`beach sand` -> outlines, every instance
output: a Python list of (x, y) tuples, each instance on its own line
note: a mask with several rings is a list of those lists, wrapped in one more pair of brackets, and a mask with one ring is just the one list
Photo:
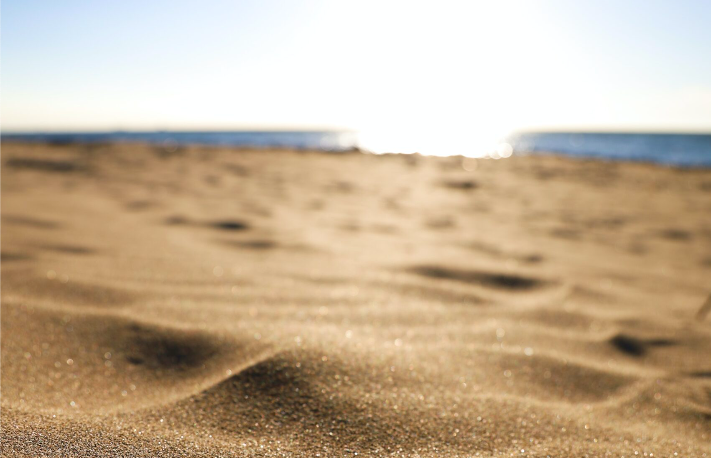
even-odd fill
[(497, 161), (413, 156), (129, 145), (2, 145), (2, 457), (366, 456), (711, 457), (711, 317), (695, 317), (711, 291), (711, 171), (541, 156), (516, 157)]

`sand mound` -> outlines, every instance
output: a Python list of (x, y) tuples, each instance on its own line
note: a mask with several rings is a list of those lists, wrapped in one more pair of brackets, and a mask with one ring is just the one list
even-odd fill
[[(251, 339), (241, 344), (233, 339), (188, 328), (179, 328), (134, 320), (117, 315), (81, 312), (74, 309), (60, 311), (4, 301), (3, 306), (3, 335), (8, 345), (3, 350), (3, 368), (19, 371), (20, 377), (4, 380), (3, 391), (10, 406), (64, 414), (139, 409), (188, 396), (204, 385), (222, 377), (227, 368), (242, 364), (264, 350), (263, 345), (255, 345)], [(21, 368), (30, 363), (34, 370), (28, 373)]]

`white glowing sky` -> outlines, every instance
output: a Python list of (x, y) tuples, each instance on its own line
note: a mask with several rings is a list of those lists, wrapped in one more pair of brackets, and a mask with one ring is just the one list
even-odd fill
[(536, 1), (447, 2), (381, 1), (190, 1), (56, 2), (5, 0), (2, 5), (2, 130), (208, 129), (345, 127), (361, 130), (363, 140), (384, 148), (422, 150), (444, 147), (484, 144), (513, 129), (669, 129), (711, 130), (711, 27), (711, 2), (598, 1), (594, 2)]

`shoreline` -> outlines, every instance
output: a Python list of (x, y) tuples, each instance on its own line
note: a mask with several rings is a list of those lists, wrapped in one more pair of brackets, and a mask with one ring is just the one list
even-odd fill
[(510, 158), (494, 158), (487, 156), (481, 156), (477, 157), (458, 154), (444, 156), (419, 153), (395, 152), (376, 152), (357, 147), (340, 150), (292, 147), (286, 146), (220, 145), (197, 143), (173, 143), (169, 144), (140, 141), (79, 142), (79, 141), (55, 143), (42, 141), (26, 141), (1, 139), (0, 146), (11, 145), (40, 146), (62, 148), (75, 148), (84, 147), (95, 148), (119, 146), (126, 146), (140, 148), (163, 148), (169, 151), (175, 149), (183, 149), (221, 151), (231, 151), (241, 153), (253, 151), (274, 152), (299, 153), (348, 154), (360, 154), (378, 156), (406, 156), (440, 158), (444, 159), (453, 158), (460, 160), (469, 159), (488, 161), (495, 161), (527, 157), (550, 158), (558, 158), (580, 162), (615, 164), (642, 165), (689, 172), (711, 170), (711, 165), (686, 165), (658, 162), (646, 159), (613, 158), (590, 155), (590, 156), (556, 152), (514, 152)]

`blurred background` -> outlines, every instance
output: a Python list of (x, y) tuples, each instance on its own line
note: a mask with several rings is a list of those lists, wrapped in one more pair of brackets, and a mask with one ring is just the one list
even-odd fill
[[(128, 139), (259, 146), (269, 145), (332, 149), (361, 148), (376, 152), (418, 152), (431, 155), (506, 156), (511, 152), (546, 150), (572, 154), (641, 159), (684, 165), (710, 165), (711, 141), (708, 136), (623, 136), (619, 133), (711, 133), (711, 3), (702, 0), (565, 2), (556, 0), (476, 2), (348, 1), (186, 1), (60, 2), (8, 0), (2, 6), (2, 128), (5, 135), (24, 133), (92, 133), (82, 139)], [(569, 134), (611, 132), (614, 136)]]

